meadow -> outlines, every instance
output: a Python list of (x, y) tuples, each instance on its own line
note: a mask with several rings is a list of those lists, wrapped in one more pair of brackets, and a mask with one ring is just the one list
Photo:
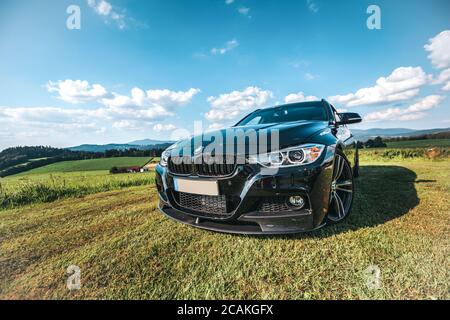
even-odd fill
[(64, 161), (55, 163), (27, 171), (18, 175), (24, 175), (28, 176), (34, 174), (42, 174), (58, 172), (81, 172), (90, 171), (109, 170), (114, 166), (118, 167), (133, 166), (142, 166), (148, 162), (152, 158), (148, 157), (117, 157), (113, 158), (109, 158), (91, 159), (86, 160)]
[(52, 202), (56, 200), (71, 197), (81, 197), (89, 194), (120, 189), (133, 186), (149, 185), (154, 183), (154, 172), (119, 174), (114, 175), (106, 171), (102, 170), (100, 171), (74, 172), (64, 172), (44, 174), (20, 175), (9, 177), (0, 181), (0, 208), (12, 208), (28, 204), (47, 202)]
[[(446, 154), (438, 159), (429, 159), (419, 153), (414, 157), (403, 157), (411, 153), (400, 153), (393, 157), (380, 157), (385, 153), (361, 150), (361, 176), (357, 180), (357, 191), (352, 213), (344, 223), (326, 227), (315, 232), (291, 236), (263, 237), (229, 235), (198, 230), (169, 220), (158, 211), (156, 190), (152, 183), (153, 173), (110, 175), (107, 171), (34, 173), (2, 179), (3, 194), (11, 193), (21, 184), (42, 184), (58, 190), (64, 184), (69, 186), (112, 185), (107, 189), (94, 188), (84, 193), (67, 194), (45, 201), (38, 198), (28, 203), (17, 203), (11, 208), (0, 209), (0, 298), (53, 299), (316, 299), (450, 299), (449, 236), (450, 204), (450, 160)], [(81, 268), (81, 290), (68, 290), (66, 270), (71, 264)], [(370, 268), (375, 266), (380, 269), (379, 288), (368, 287)], [(142, 184), (126, 185), (141, 180)]]
[(386, 143), (388, 148), (421, 148), (442, 147), (450, 147), (450, 139), (426, 139), (422, 140), (418, 140), (398, 141), (388, 142)]

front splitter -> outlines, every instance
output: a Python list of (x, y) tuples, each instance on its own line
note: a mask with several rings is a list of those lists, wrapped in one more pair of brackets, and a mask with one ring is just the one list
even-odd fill
[(273, 235), (296, 234), (314, 231), (322, 227), (324, 225), (319, 225), (318, 227), (309, 229), (308, 230), (302, 229), (295, 230), (291, 228), (287, 228), (283, 230), (278, 229), (276, 230), (263, 231), (258, 224), (252, 224), (238, 221), (233, 223), (225, 222), (220, 222), (194, 217), (186, 214), (178, 210), (168, 206), (161, 206), (161, 202), (158, 206), (159, 209), (164, 215), (173, 220), (193, 227), (216, 232), (246, 235)]

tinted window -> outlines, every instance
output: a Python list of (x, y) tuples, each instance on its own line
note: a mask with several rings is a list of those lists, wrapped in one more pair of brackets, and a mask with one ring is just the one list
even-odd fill
[(237, 125), (241, 126), (246, 125), (251, 125), (271, 123), (279, 123), (295, 121), (307, 120), (311, 120), (326, 121), (328, 120), (325, 108), (323, 106), (320, 102), (316, 104), (295, 105), (273, 108), (262, 110), (257, 111), (240, 121)]

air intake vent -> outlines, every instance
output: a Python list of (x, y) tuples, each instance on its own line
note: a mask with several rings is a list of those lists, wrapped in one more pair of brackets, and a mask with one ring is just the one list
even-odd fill
[(227, 201), (226, 196), (222, 195), (220, 196), (216, 196), (196, 195), (182, 192), (178, 192), (178, 201), (179, 206), (196, 212), (209, 214), (214, 215), (218, 215), (225, 216), (228, 214), (227, 209)]
[(263, 200), (258, 209), (258, 211), (263, 212), (272, 213), (283, 212), (292, 210), (292, 209), (286, 202), (287, 198), (285, 197), (270, 197), (272, 198), (267, 198)]

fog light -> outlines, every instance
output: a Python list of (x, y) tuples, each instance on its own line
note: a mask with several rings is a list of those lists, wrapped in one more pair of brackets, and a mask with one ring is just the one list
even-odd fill
[(289, 200), (290, 204), (296, 207), (300, 208), (304, 206), (304, 201), (303, 197), (299, 196), (292, 196), (288, 198), (290, 199)]

